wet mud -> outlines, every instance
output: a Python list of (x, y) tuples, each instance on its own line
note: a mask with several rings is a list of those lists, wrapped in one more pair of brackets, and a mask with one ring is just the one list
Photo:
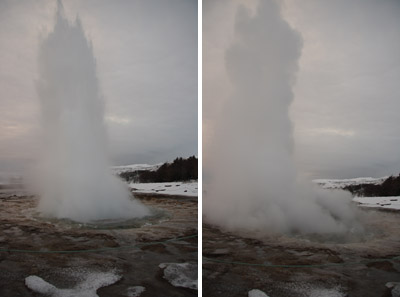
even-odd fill
[[(39, 251), (39, 253), (0, 252), (0, 296), (43, 296), (32, 291), (25, 286), (25, 278), (31, 275), (36, 275), (59, 288), (70, 288), (76, 286), (83, 276), (95, 272), (103, 272), (114, 271), (122, 277), (118, 282), (107, 287), (100, 288), (96, 293), (100, 296), (128, 296), (132, 286), (143, 286), (146, 290), (139, 296), (197, 296), (196, 290), (172, 286), (163, 276), (163, 270), (158, 266), (162, 263), (197, 263), (197, 237), (191, 237), (183, 240), (163, 242), (169, 239), (197, 234), (197, 199), (178, 197), (159, 197), (152, 195), (137, 197), (147, 205), (166, 212), (168, 216), (156, 222), (151, 222), (136, 228), (106, 229), (81, 228), (62, 222), (38, 219), (35, 214), (35, 208), (38, 202), (37, 198), (28, 196), (12, 196), (0, 198), (0, 249), (5, 250), (24, 250)], [(52, 253), (61, 250), (74, 252), (62, 253)], [(102, 249), (104, 251), (84, 252), (76, 252)], [(161, 242), (156, 244), (148, 244), (153, 242)]]
[[(203, 228), (203, 296), (246, 296), (251, 289), (258, 289), (263, 291), (271, 297), (287, 297), (320, 296), (383, 297), (392, 296), (389, 288), (384, 285), (389, 282), (400, 282), (400, 260), (390, 260), (394, 257), (400, 255), (400, 212), (387, 212), (376, 210), (364, 210), (364, 223), (366, 231), (364, 235), (342, 240), (335, 238), (312, 236), (303, 237), (299, 236), (265, 235), (244, 233), (240, 234), (221, 230), (213, 226), (205, 224)], [(263, 267), (258, 264), (275, 265), (327, 265), (320, 267)], [(226, 262), (241, 262), (235, 264)]]

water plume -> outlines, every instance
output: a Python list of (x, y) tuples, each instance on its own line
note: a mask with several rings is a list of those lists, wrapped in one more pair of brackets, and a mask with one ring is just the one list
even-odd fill
[(86, 38), (79, 18), (72, 24), (66, 19), (61, 0), (58, 4), (54, 29), (41, 43), (39, 50), (39, 79), (37, 83), (38, 94), (41, 101), (43, 140), (42, 155), (40, 159), (40, 167), (37, 171), (38, 190), (40, 195), (40, 200), (38, 208), (42, 215), (59, 218), (65, 218), (82, 222), (97, 220), (130, 218), (146, 216), (150, 211), (138, 201), (133, 199), (127, 187), (119, 180), (111, 174), (107, 158), (105, 125), (103, 121), (104, 113), (103, 101), (100, 94), (98, 80), (96, 74), (96, 63), (91, 45)]
[(240, 6), (236, 15), (234, 27), (234, 41), (225, 53), (225, 62), (227, 74), (232, 85), (232, 92), (215, 124), (214, 135), (208, 154), (213, 161), (211, 167), (206, 169), (211, 175), (204, 186), (205, 191), (203, 206), (205, 221), (233, 230), (269, 232), (303, 232), (307, 233), (332, 232), (345, 232), (355, 224), (354, 215), (350, 205), (351, 195), (343, 191), (333, 193), (314, 189), (309, 182), (301, 181), (298, 175), (293, 156), (294, 147), (292, 122), (289, 117), (289, 108), (294, 96), (292, 89), (298, 69), (298, 63), (302, 47), (302, 37), (282, 18), (279, 5), (273, 0), (261, 0), (253, 17), (245, 7)]

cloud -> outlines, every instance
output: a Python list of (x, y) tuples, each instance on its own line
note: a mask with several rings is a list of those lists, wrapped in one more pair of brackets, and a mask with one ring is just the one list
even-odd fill
[[(117, 164), (138, 163), (155, 163), (170, 160), (176, 157), (197, 154), (197, 2), (192, 0), (144, 1), (71, 0), (65, 1), (64, 6), (67, 17), (72, 21), (79, 13), (85, 33), (91, 41), (96, 59), (101, 91), (104, 99), (112, 158)], [(8, 126), (22, 126), (26, 128), (11, 139), (0, 138), (1, 155), (0, 163), (15, 163), (19, 155), (21, 160), (29, 157), (30, 153), (26, 148), (35, 146), (38, 137), (34, 132), (37, 128), (40, 116), (35, 81), (37, 77), (37, 54), (39, 39), (48, 34), (54, 23), (54, 16), (56, 1), (50, 0), (26, 1), (7, 1), (0, 2), (0, 62), (2, 66), (0, 70), (0, 135), (4, 134)], [(22, 141), (25, 145), (22, 150), (19, 146)]]

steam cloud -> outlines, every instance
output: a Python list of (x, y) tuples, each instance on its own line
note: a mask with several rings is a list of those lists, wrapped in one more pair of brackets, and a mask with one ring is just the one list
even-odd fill
[(85, 222), (103, 219), (112, 219), (142, 217), (148, 214), (149, 210), (138, 201), (130, 199), (131, 195), (128, 189), (124, 184), (111, 174), (107, 158), (106, 145), (106, 135), (103, 120), (104, 113), (96, 73), (96, 65), (91, 46), (86, 39), (79, 18), (76, 19), (75, 24), (70, 24), (64, 16), (62, 5), (59, 0), (54, 31), (42, 41), (39, 52), (39, 70), (40, 78), (37, 84), (42, 110), (43, 142), (43, 154), (37, 179), (39, 192), (41, 197), (38, 209), (43, 215), (60, 218), (68, 218), (76, 221)]
[(233, 87), (232, 93), (214, 127), (215, 132), (209, 153), (213, 161), (213, 166), (207, 169), (212, 175), (209, 182), (205, 183), (205, 189), (203, 209), (206, 221), (233, 230), (272, 232), (345, 232), (354, 222), (354, 215), (350, 205), (351, 195), (343, 191), (332, 193), (314, 189), (309, 182), (300, 181), (293, 161), (293, 128), (289, 116), (289, 107), (293, 99), (292, 87), (295, 81), (302, 44), (301, 36), (288, 25), (281, 15), (280, 8), (274, 0), (261, 0), (254, 16), (243, 6), (239, 7), (235, 18), (234, 41), (225, 54), (226, 71)]

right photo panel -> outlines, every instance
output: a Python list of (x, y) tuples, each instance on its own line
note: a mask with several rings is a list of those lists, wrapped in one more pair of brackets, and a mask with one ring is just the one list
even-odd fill
[(381, 297), (400, 296), (400, 94), (398, 85), (400, 80), (400, 2), (371, 0), (334, 1), (258, 0), (204, 0), (203, 5), (203, 275), (203, 296), (296, 297), (331, 297), (362, 296)]

